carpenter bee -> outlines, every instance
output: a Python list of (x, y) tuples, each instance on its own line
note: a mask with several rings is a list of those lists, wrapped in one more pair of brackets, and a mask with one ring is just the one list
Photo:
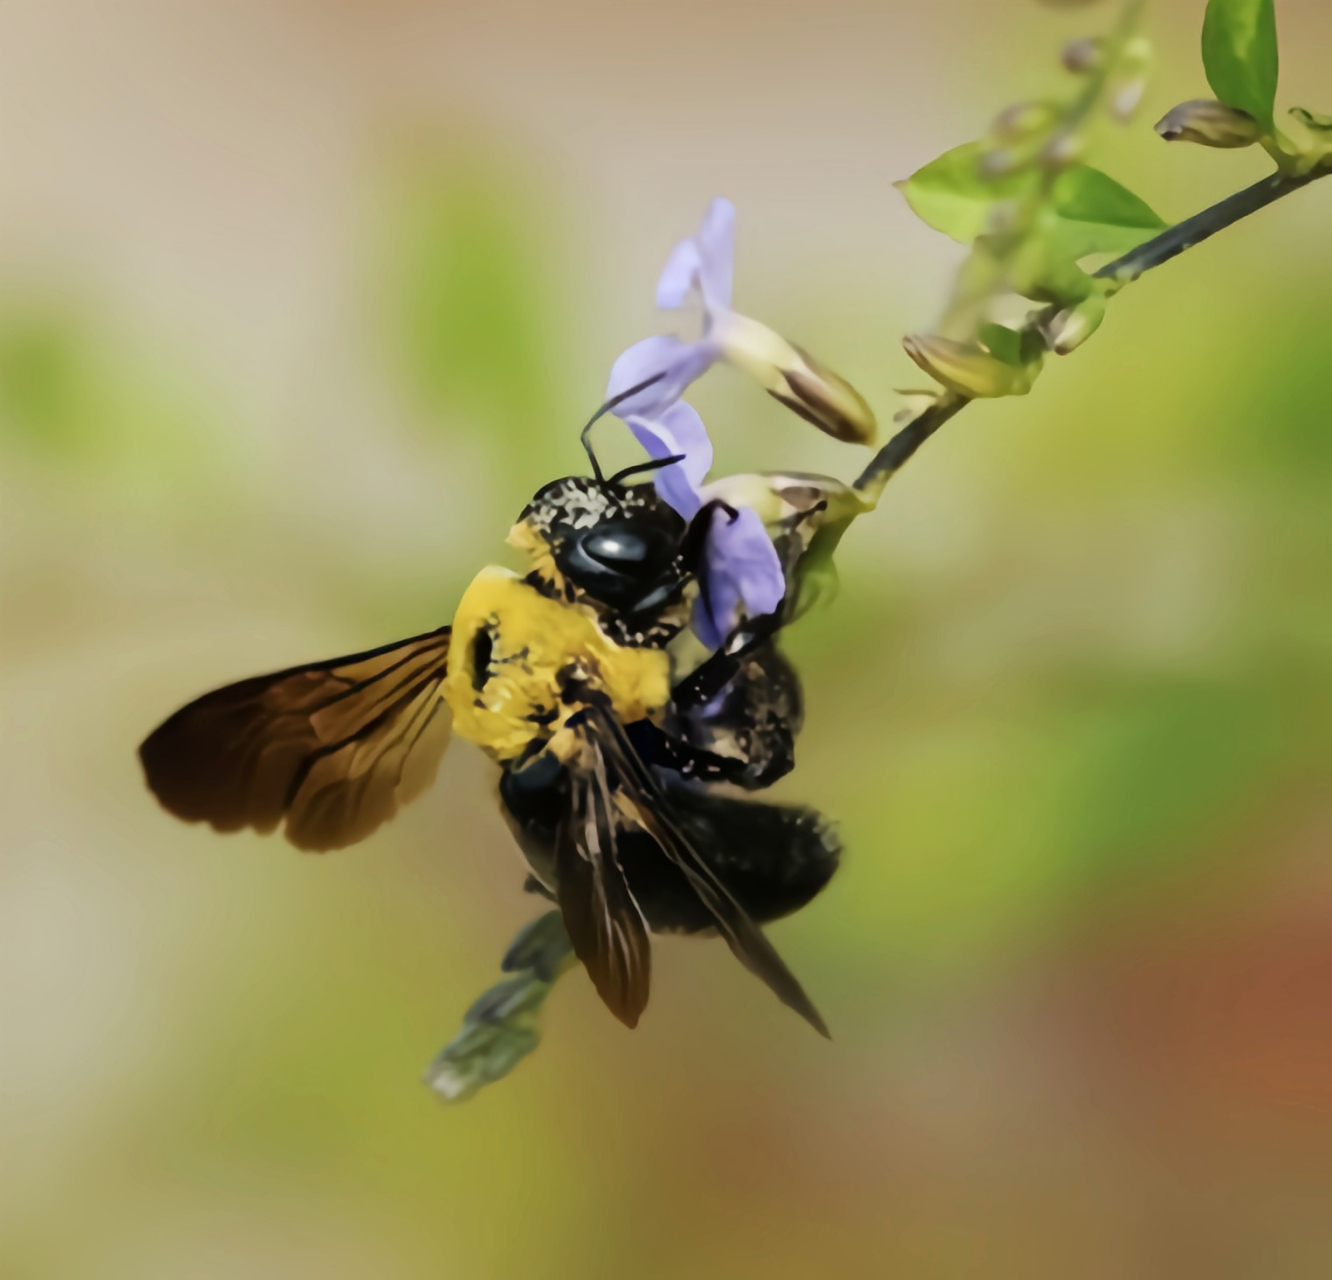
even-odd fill
[(808, 903), (835, 872), (840, 850), (829, 824), (809, 809), (758, 803), (718, 792), (717, 783), (756, 791), (790, 769), (800, 717), (799, 681), (773, 644), (783, 613), (744, 621), (717, 651), (682, 675), (669, 647), (683, 631), (697, 586), (704, 525), (719, 503), (687, 522), (634, 476), (679, 459), (668, 458), (604, 478), (589, 445), (593, 477), (566, 476), (539, 490), (507, 538), (526, 557), (526, 575), (488, 566), (465, 589), (451, 625), (366, 652), (255, 677), (207, 694), (173, 714), (144, 741), (139, 751), (149, 787), (168, 811), (187, 821), (206, 821), (220, 831), (276, 829), (301, 850), (326, 851), (362, 840), (430, 785), (452, 732), (476, 743), (500, 766), (500, 801), (531, 870), (529, 887), (556, 902), (573, 948), (611, 1012), (632, 1028), (647, 1004), (650, 982), (649, 932), (718, 932), (743, 964), (824, 1035), (827, 1028), (805, 992), (757, 925)]

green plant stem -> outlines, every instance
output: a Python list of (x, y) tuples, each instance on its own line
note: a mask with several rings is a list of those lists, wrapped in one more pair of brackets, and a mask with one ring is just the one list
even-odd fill
[[(1322, 177), (1332, 175), (1332, 167), (1325, 165), (1303, 175), (1274, 174), (1171, 227), (1097, 271), (1095, 275), (1121, 285), (1129, 283), (1235, 223)], [(937, 430), (972, 402), (971, 398), (945, 391), (940, 398), (890, 438), (866, 467), (855, 483), (856, 491), (874, 502), (887, 482)]]
[(854, 489), (870, 502), (876, 502), (884, 486), (935, 432), (971, 402), (971, 399), (949, 390), (904, 426), (883, 445), (855, 482)]

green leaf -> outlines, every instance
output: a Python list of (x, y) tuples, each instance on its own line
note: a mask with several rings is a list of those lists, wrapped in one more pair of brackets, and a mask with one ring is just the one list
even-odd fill
[(1043, 221), (1046, 225), (1045, 233), (1032, 235), (1008, 264), (1008, 278), (1014, 290), (1022, 296), (1034, 301), (1066, 307), (1076, 305), (1091, 295), (1095, 288), (1094, 278), (1080, 267), (1059, 241), (1059, 223), (1054, 214), (1047, 210)]
[(1332, 116), (1316, 113), (1301, 107), (1294, 107), (1290, 109), (1290, 114), (1309, 129), (1319, 132), (1332, 131)]
[[(1087, 165), (1076, 165), (1062, 174), (1055, 184), (1051, 208), (1044, 229), (1062, 254), (1075, 259), (1096, 253), (1124, 253), (1166, 226), (1147, 204), (1107, 175)], [(1038, 192), (1039, 179), (1032, 171), (993, 177), (984, 174), (979, 166), (983, 149), (979, 143), (967, 143), (944, 154), (898, 185), (914, 212), (931, 227), (965, 244), (987, 231), (994, 206), (1002, 202)]]
[(828, 605), (836, 598), (839, 588), (839, 574), (833, 556), (854, 516), (849, 516), (839, 521), (827, 523), (818, 528), (798, 563), (796, 573), (798, 588), (795, 618), (801, 617), (815, 607)]
[(1055, 185), (1053, 202), (1059, 225), (1057, 232), (1062, 247), (1075, 259), (1097, 253), (1123, 254), (1165, 228), (1166, 224), (1145, 202), (1103, 172), (1086, 165), (1079, 165), (1062, 173)]
[(912, 209), (927, 225), (962, 243), (969, 243), (986, 231), (990, 213), (996, 203), (1036, 190), (1036, 178), (1031, 173), (992, 177), (984, 174), (979, 164), (984, 150), (979, 143), (972, 142), (951, 149), (913, 174), (910, 178), (897, 184)]
[(998, 323), (984, 323), (979, 326), (978, 336), (991, 355), (1007, 364), (1016, 366), (1022, 364), (1021, 337), (1016, 331)]
[(1274, 5), (1274, 0), (1209, 0), (1202, 30), (1202, 55), (1209, 84), (1222, 102), (1248, 112), (1263, 124), (1269, 133), (1274, 129), (1273, 111), (1278, 80), (1279, 60)]

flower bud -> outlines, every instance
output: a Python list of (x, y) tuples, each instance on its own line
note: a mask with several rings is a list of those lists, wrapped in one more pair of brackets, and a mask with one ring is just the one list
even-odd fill
[(1332, 131), (1332, 116), (1316, 113), (1301, 107), (1291, 107), (1289, 114), (1307, 128), (1316, 132), (1327, 132)]
[(978, 161), (978, 167), (982, 178), (988, 180), (997, 179), (1015, 171), (1020, 166), (1020, 158), (1015, 151), (1005, 148), (990, 149), (983, 152)]
[(770, 529), (784, 526), (795, 531), (805, 544), (824, 523), (849, 520), (870, 508), (851, 487), (834, 478), (804, 473), (774, 473), (736, 473), (707, 483), (700, 491), (705, 502), (719, 499), (736, 508), (745, 507), (753, 509)]
[(716, 316), (711, 337), (728, 361), (752, 374), (773, 397), (832, 437), (848, 443), (872, 444), (877, 436), (877, 421), (868, 403), (846, 380), (760, 322), (733, 311)]
[(1099, 327), (1104, 317), (1106, 307), (1104, 299), (1099, 296), (1093, 295), (1075, 307), (1065, 308), (1056, 313), (1042, 328), (1048, 346), (1056, 355), (1066, 355), (1086, 341)]
[(877, 436), (877, 421), (869, 405), (850, 383), (817, 361), (803, 349), (794, 346), (804, 365), (782, 370), (794, 401), (775, 392), (778, 399), (836, 439), (851, 443), (872, 444)]
[(1249, 113), (1214, 100), (1199, 99), (1185, 102), (1175, 107), (1155, 125), (1156, 132), (1167, 141), (1186, 141), (1217, 148), (1241, 148), (1257, 142), (1263, 137), (1262, 126)]
[(1105, 40), (1100, 37), (1087, 37), (1069, 42), (1062, 51), (1061, 62), (1065, 69), (1076, 74), (1086, 74), (1098, 70), (1104, 62)]
[(919, 366), (950, 390), (969, 398), (987, 398), (1026, 394), (1030, 389), (1039, 366), (1010, 365), (990, 354), (978, 345), (966, 344), (936, 335), (909, 335), (902, 340), (905, 351)]
[(1137, 72), (1145, 69), (1153, 63), (1155, 55), (1153, 44), (1147, 37), (1139, 35), (1129, 40), (1124, 47), (1120, 55), (1119, 62), (1120, 67), (1130, 72)]
[(1047, 169), (1056, 171), (1070, 168), (1082, 159), (1087, 149), (1087, 141), (1079, 132), (1063, 131), (1054, 136), (1042, 151), (1041, 156), (1042, 163)]
[(1129, 122), (1140, 105), (1146, 89), (1147, 81), (1145, 76), (1139, 75), (1116, 86), (1110, 97), (1109, 110), (1113, 117), (1121, 122)]
[(1007, 141), (1017, 141), (1025, 139), (1050, 127), (1058, 117), (1058, 110), (1052, 103), (1034, 101), (1014, 104), (999, 114), (991, 125), (991, 131), (995, 138)]
[(988, 237), (1003, 237), (1025, 230), (1025, 211), (1021, 201), (1016, 199), (994, 200), (987, 212), (983, 234)]

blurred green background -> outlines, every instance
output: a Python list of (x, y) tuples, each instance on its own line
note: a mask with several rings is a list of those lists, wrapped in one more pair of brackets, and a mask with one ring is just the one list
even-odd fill
[[(0, 404), (4, 704), (0, 876), (0, 1274), (7, 1278), (576, 1277), (1325, 1277), (1332, 1268), (1332, 293), (1331, 190), (1315, 188), (1263, 213), (1127, 291), (1092, 344), (1048, 369), (1031, 398), (974, 407), (930, 444), (843, 544), (841, 598), (791, 636), (810, 702), (800, 768), (782, 790), (839, 818), (849, 855), (830, 891), (772, 934), (833, 1025), (833, 1044), (814, 1037), (714, 943), (661, 942), (649, 1016), (627, 1035), (574, 973), (549, 1002), (545, 1045), (511, 1078), (460, 1109), (440, 1106), (418, 1078), (533, 907), (479, 756), (456, 743), (433, 791), (363, 847), (323, 858), (169, 821), (143, 789), (133, 748), (167, 711), (214, 684), (435, 627), (541, 481), (582, 466), (575, 435), (623, 346), (668, 326), (650, 304), (663, 255), (720, 193), (739, 206), (738, 302), (849, 376), (888, 420), (894, 386), (920, 384), (897, 339), (934, 320), (961, 252), (914, 221), (890, 184), (950, 145), (979, 135), (999, 107), (1059, 85), (1058, 47), (1110, 19), (1108, 7), (904, 0), (497, 3), (11, 0), (0, 11)], [(1258, 177), (1262, 157), (1161, 145), (1149, 124), (1174, 102), (1206, 92), (1196, 49), (1202, 0), (1158, 0), (1150, 23), (1161, 61), (1141, 116), (1092, 157), (1174, 219)], [(814, 433), (725, 370), (696, 389), (724, 469), (787, 466), (854, 476), (863, 458)], [(1281, 0), (1283, 101), (1328, 110), (1332, 12), (1323, 0)]]

